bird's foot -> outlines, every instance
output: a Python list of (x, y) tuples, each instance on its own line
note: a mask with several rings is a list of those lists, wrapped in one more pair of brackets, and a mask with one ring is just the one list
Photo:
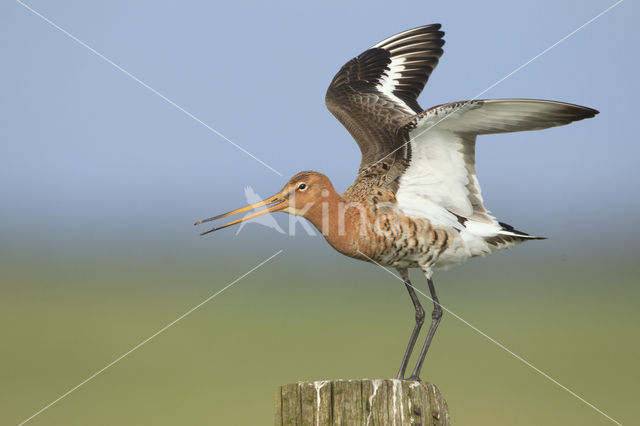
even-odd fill
[(403, 374), (400, 372), (399, 372), (395, 379), (397, 380), (408, 381), (416, 381), (421, 382), (422, 380), (418, 377), (414, 375), (415, 376), (410, 376), (409, 378), (405, 378)]

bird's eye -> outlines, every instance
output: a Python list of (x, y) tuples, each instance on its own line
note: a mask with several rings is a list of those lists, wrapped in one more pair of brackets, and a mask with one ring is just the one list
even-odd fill
[(298, 186), (298, 190), (303, 191), (307, 188), (307, 185), (304, 183), (300, 183)]

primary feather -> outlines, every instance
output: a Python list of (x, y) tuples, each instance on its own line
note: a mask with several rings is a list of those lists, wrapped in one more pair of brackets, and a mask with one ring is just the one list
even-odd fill
[(423, 111), (416, 101), (443, 53), (444, 35), (438, 23), (409, 30), (387, 38), (346, 63), (336, 75), (327, 91), (326, 106), (348, 130), (361, 148), (362, 158), (356, 183), (344, 193), (349, 197), (383, 186), (394, 195), (398, 208), (409, 217), (428, 219), (433, 224), (457, 229), (472, 255), (483, 255), (496, 249), (510, 246), (525, 239), (536, 238), (498, 221), (484, 205), (475, 165), (475, 144), (477, 135), (545, 129), (592, 117), (599, 112), (590, 108), (561, 102), (526, 99), (473, 100), (445, 104)]

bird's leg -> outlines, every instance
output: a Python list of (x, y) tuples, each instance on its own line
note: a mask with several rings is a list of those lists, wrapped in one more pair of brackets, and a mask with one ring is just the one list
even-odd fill
[(418, 358), (418, 360), (409, 380), (415, 380), (420, 381), (419, 377), (421, 368), (430, 345), (442, 316), (442, 309), (436, 294), (435, 287), (431, 277), (431, 270), (424, 270), (428, 283), (428, 285), (434, 306), (432, 313), (432, 321), (429, 328), (426, 340)]
[(397, 375), (397, 379), (403, 380), (406, 371), (407, 365), (415, 344), (421, 328), (424, 322), (425, 312), (420, 302), (410, 281), (407, 269), (397, 269), (402, 278), (412, 300), (415, 310), (415, 324), (409, 340), (399, 371)]

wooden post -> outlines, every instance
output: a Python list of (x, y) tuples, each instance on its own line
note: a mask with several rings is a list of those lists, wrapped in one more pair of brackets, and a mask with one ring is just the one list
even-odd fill
[(437, 387), (430, 383), (389, 379), (364, 379), (306, 382), (300, 382), (280, 386), (276, 395), (275, 426), (386, 426), (390, 425), (403, 426), (451, 425), (447, 404)]

